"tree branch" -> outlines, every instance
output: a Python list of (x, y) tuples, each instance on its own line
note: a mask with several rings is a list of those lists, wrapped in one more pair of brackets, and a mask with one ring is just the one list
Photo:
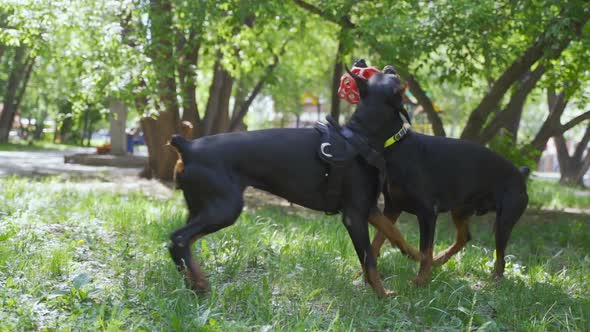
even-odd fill
[(233, 131), (237, 129), (240, 124), (247, 113), (252, 103), (262, 89), (265, 83), (271, 75), (275, 68), (278, 66), (280, 57), (284, 54), (286, 50), (286, 46), (290, 39), (284, 41), (278, 54), (273, 55), (273, 62), (266, 68), (265, 72), (259, 80), (252, 91), (249, 95), (245, 102), (241, 105), (239, 110), (236, 116), (232, 117), (232, 119), (229, 127), (229, 131)]
[[(560, 40), (555, 41), (552, 34), (547, 33), (543, 33), (516, 59), (512, 63), (493, 84), (488, 93), (482, 99), (479, 104), (471, 113), (461, 136), (461, 138), (472, 140), (477, 139), (485, 122), (490, 114), (497, 106), (501, 99), (513, 83), (518, 79), (538, 61), (544, 56), (548, 59), (553, 59), (559, 56), (569, 45), (573, 38), (579, 36), (581, 32), (581, 26), (584, 26), (590, 19), (590, 11), (586, 11), (579, 21), (571, 21), (570, 28), (575, 32)], [(545, 54), (545, 50), (550, 48), (553, 51), (548, 55)], [(557, 42), (557, 48), (550, 47), (553, 42)], [(550, 29), (545, 29), (545, 31), (550, 31)]]
[(586, 112), (574, 118), (559, 128), (559, 132), (563, 133), (567, 131), (586, 120), (590, 120), (590, 111), (586, 111)]
[[(519, 115), (515, 121), (520, 120), (520, 115), (526, 99), (546, 70), (545, 66), (541, 64), (533, 71), (529, 71), (523, 75), (523, 77), (517, 90), (513, 94), (505, 109), (498, 113), (483, 130), (478, 140), (480, 143), (484, 144), (491, 140), (500, 130), (501, 128), (505, 127), (512, 117)], [(512, 134), (516, 135), (516, 131)]]
[(432, 102), (415, 78), (415, 77), (411, 75), (407, 77), (407, 82), (411, 92), (417, 99), (424, 109), (431, 124), (433, 131), (436, 136), (446, 136), (446, 133), (440, 117), (436, 111)]
[(24, 67), (23, 66), (24, 70), (25, 73), (23, 78), (20, 84), (21, 84), (20, 88), (15, 98), (15, 110), (18, 110), (18, 108), (25, 93), (35, 62), (36, 58), (35, 56), (30, 56), (27, 60)]
[(295, 4), (309, 12), (319, 16), (331, 22), (346, 28), (352, 29), (357, 28), (355, 24), (351, 22), (350, 18), (346, 15), (341, 16), (339, 17), (335, 17), (329, 13), (317, 7), (302, 0), (292, 0)]

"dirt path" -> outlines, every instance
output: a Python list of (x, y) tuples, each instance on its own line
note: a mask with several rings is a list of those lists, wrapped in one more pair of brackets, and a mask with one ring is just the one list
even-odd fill
[(108, 176), (110, 175), (114, 177), (136, 175), (140, 169), (132, 168), (123, 168), (81, 165), (64, 163), (64, 156), (75, 153), (91, 153), (94, 149), (80, 148), (75, 148), (62, 151), (0, 151), (0, 176), (8, 176), (12, 175), (27, 176), (48, 176), (57, 175), (89, 177), (96, 175)]

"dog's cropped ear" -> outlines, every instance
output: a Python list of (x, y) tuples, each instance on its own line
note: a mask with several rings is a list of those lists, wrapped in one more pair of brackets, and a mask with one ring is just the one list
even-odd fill
[(388, 65), (383, 68), (383, 73), (386, 74), (392, 74), (398, 76), (399, 76), (397, 72), (393, 66), (389, 65)]
[(368, 81), (361, 77), (353, 73), (346, 67), (345, 68), (346, 70), (349, 75), (354, 79), (357, 86), (360, 98), (362, 99), (366, 97), (368, 90)]

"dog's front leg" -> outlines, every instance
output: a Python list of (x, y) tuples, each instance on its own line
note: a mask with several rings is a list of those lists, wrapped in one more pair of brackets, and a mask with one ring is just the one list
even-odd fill
[(430, 279), (433, 262), (433, 247), (435, 231), (436, 215), (435, 211), (431, 210), (420, 211), (418, 215), (419, 226), (420, 230), (420, 251), (422, 256), (420, 262), (420, 268), (417, 276), (414, 280), (414, 283), (419, 286), (425, 285)]
[(364, 274), (365, 280), (372, 287), (379, 297), (384, 297), (389, 295), (396, 294), (392, 291), (388, 290), (383, 287), (378, 271), (377, 272), (376, 260), (373, 255), (369, 237), (367, 215), (361, 216), (355, 211), (351, 213), (346, 213), (346, 210), (343, 214), (343, 221), (352, 240), (356, 252), (359, 258)]

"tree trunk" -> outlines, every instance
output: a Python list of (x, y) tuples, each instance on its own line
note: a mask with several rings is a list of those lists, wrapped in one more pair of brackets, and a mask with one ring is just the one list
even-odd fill
[(150, 0), (149, 14), (152, 42), (149, 49), (155, 70), (159, 97), (154, 103), (161, 108), (157, 118), (146, 117), (142, 118), (141, 123), (149, 155), (148, 160), (149, 167), (141, 175), (150, 177), (154, 174), (158, 179), (166, 181), (172, 180), (174, 166), (178, 155), (172, 149), (165, 145), (172, 135), (179, 132), (180, 126), (179, 106), (177, 101), (176, 80), (175, 74), (176, 68), (176, 59), (174, 55), (175, 46), (172, 15), (173, 15), (171, 0)]
[(59, 139), (61, 144), (68, 142), (71, 136), (72, 124), (73, 126), (71, 114), (65, 117), (61, 122), (60, 128), (59, 131)]
[(178, 133), (178, 124), (174, 122), (174, 115), (167, 112), (161, 112), (156, 119), (149, 117), (145, 117), (141, 119), (141, 124), (144, 135), (145, 142), (148, 150), (148, 158), (149, 174), (143, 174), (143, 176), (154, 176), (159, 179), (165, 181), (171, 181), (173, 178), (173, 171), (177, 158), (177, 154), (171, 146), (166, 145), (174, 133)]
[(252, 78), (242, 76), (237, 82), (236, 86), (235, 84), (234, 102), (231, 113), (230, 122), (230, 132), (233, 123), (235, 122), (242, 107), (246, 101), (248, 97), (248, 92), (246, 88), (246, 82)]
[(434, 108), (434, 106), (430, 98), (426, 94), (422, 88), (419, 83), (412, 75), (407, 77), (407, 81), (409, 88), (412, 93), (417, 99), (420, 105), (422, 106), (426, 113), (433, 130), (433, 133), (437, 136), (446, 136), (446, 133), (440, 117)]
[(170, 113), (170, 120), (179, 123), (179, 109), (177, 99), (175, 74), (176, 66), (176, 60), (174, 56), (173, 33), (172, 29), (173, 23), (172, 18), (173, 12), (170, 0), (151, 0), (149, 13), (151, 21), (151, 29), (152, 43), (150, 47), (151, 54), (156, 72), (159, 99), (164, 111)]
[(230, 98), (234, 80), (230, 73), (221, 65), (220, 59), (222, 55), (218, 53), (217, 59), (214, 65), (214, 74), (213, 81), (210, 87), (208, 100), (206, 109), (206, 113), (203, 122), (203, 135), (211, 135), (227, 131), (230, 125), (229, 116), (229, 100)]
[(44, 107), (44, 108), (41, 112), (40, 116), (36, 119), (36, 123), (35, 130), (33, 134), (33, 140), (39, 140), (42, 138), (44, 127), (44, 123), (47, 118), (48, 114), (46, 107)]
[(121, 156), (126, 155), (127, 151), (126, 126), (127, 114), (127, 109), (125, 104), (120, 100), (115, 98), (111, 98), (109, 102), (110, 113), (110, 127), (109, 131), (111, 142), (111, 154)]
[(25, 48), (21, 46), (16, 49), (12, 63), (12, 69), (8, 79), (4, 96), (2, 113), (0, 115), (0, 143), (4, 143), (8, 141), (9, 133), (12, 128), (14, 118), (18, 108), (18, 96), (19, 88), (26, 75), (24, 71), (25, 53)]
[(577, 146), (573, 154), (570, 156), (563, 134), (556, 135), (554, 138), (560, 167), (560, 183), (571, 185), (585, 186), (584, 185), (583, 177), (590, 167), (590, 149), (587, 148), (590, 140), (590, 124), (588, 124), (584, 136)]
[(196, 76), (195, 69), (198, 62), (198, 56), (200, 44), (195, 33), (191, 32), (187, 39), (182, 32), (177, 32), (177, 53), (179, 54), (178, 65), (179, 84), (181, 89), (182, 103), (183, 108), (182, 121), (187, 121), (191, 123), (193, 127), (193, 137), (200, 137), (200, 129), (201, 121), (198, 111), (196, 96)]

